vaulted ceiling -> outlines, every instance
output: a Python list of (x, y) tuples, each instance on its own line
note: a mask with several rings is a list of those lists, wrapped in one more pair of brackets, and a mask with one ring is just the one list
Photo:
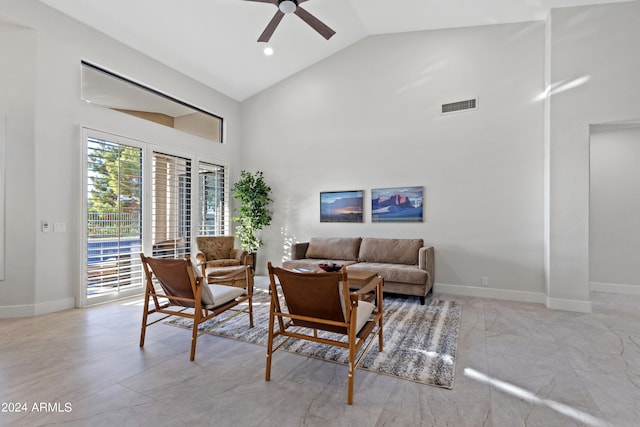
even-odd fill
[(270, 56), (264, 54), (265, 43), (258, 43), (257, 39), (277, 10), (273, 3), (238, 0), (39, 0), (44, 3), (175, 69), (239, 101), (243, 100), (303, 69), (370, 35), (518, 22), (546, 19), (551, 8), (615, 2), (621, 0), (309, 0), (302, 3), (302, 7), (332, 28), (337, 33), (327, 41), (295, 15), (285, 15), (269, 42), (275, 53)]

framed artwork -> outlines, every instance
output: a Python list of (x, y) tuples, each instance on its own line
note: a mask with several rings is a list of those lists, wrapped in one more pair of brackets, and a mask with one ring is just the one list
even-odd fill
[(372, 222), (423, 222), (423, 187), (396, 187), (394, 188), (372, 189), (371, 200), (371, 212)]
[(347, 222), (351, 223), (358, 222), (363, 222), (363, 191), (339, 191), (334, 192), (320, 192), (320, 222)]

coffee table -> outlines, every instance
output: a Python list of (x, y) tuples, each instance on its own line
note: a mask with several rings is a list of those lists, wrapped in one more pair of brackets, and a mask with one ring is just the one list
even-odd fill
[[(359, 270), (352, 271), (347, 271), (347, 277), (348, 281), (350, 290), (356, 290), (360, 288), (365, 285), (378, 276), (378, 273), (373, 271)], [(292, 270), (301, 273), (318, 273), (325, 271), (319, 268), (300, 267)], [(364, 299), (371, 302), (373, 298), (373, 295), (367, 295)], [(384, 280), (383, 285), (384, 287)]]
[(359, 288), (366, 284), (378, 275), (378, 273), (371, 271), (356, 270), (352, 271), (348, 271), (347, 274), (348, 281), (351, 288)]
[[(347, 277), (349, 284), (350, 291), (356, 290), (360, 288), (365, 285), (378, 276), (378, 272), (360, 270), (356, 270), (347, 273)], [(370, 293), (361, 297), (364, 300), (370, 302), (374, 302), (375, 297), (375, 293)], [(382, 285), (384, 286), (384, 281), (382, 281)]]
[[(350, 287), (355, 288), (359, 288), (366, 284), (378, 275), (378, 272), (370, 271), (357, 270), (353, 271), (348, 271), (347, 275)], [(319, 268), (299, 267), (301, 268), (294, 268), (293, 271), (301, 273), (321, 273), (325, 271)]]

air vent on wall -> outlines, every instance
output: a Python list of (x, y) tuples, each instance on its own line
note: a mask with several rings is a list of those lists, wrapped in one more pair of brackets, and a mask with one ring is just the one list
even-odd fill
[(470, 99), (446, 104), (442, 104), (442, 114), (447, 114), (457, 112), (478, 109), (478, 98), (473, 98), (475, 99)]

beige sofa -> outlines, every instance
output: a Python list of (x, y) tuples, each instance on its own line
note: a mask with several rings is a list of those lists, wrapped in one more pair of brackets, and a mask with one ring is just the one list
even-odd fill
[(311, 238), (309, 242), (296, 243), (292, 247), (291, 260), (283, 262), (283, 267), (288, 269), (305, 268), (317, 268), (320, 263), (332, 263), (347, 265), (347, 271), (361, 270), (377, 272), (384, 278), (384, 292), (418, 296), (423, 305), (425, 301), (425, 297), (433, 287), (434, 275), (434, 248), (430, 246), (425, 246), (422, 239), (359, 238)]

